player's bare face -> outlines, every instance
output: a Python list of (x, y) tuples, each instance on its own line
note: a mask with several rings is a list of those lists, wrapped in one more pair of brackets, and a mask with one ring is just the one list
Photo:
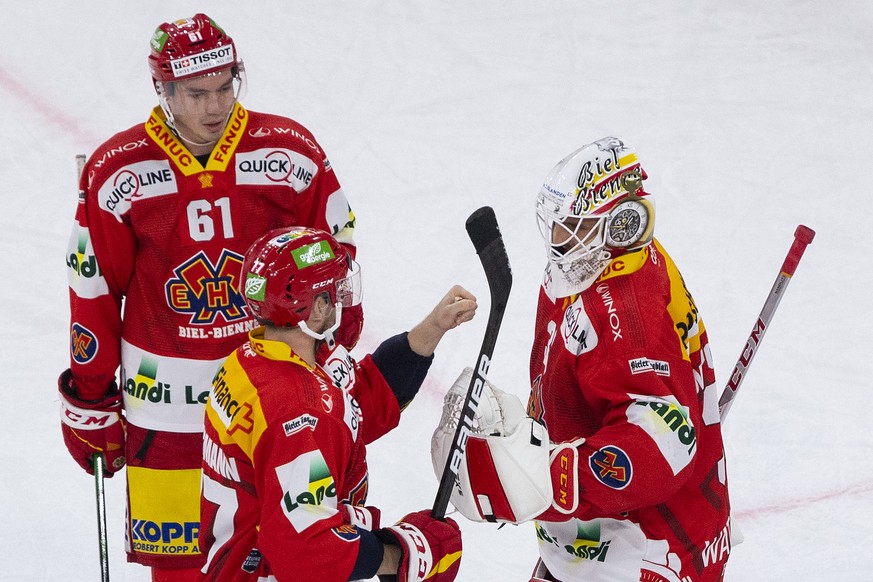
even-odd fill
[(192, 79), (176, 82), (172, 95), (167, 97), (167, 101), (173, 115), (178, 132), (194, 155), (210, 153), (214, 145), (222, 135), (236, 99), (236, 89), (231, 71), (226, 69), (216, 73)]

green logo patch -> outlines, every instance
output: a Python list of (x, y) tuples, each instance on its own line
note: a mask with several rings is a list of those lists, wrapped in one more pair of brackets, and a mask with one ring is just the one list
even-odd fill
[(266, 278), (262, 276), (251, 273), (248, 273), (246, 278), (245, 289), (245, 296), (250, 299), (258, 301), (264, 301), (266, 285)]
[(301, 269), (329, 260), (334, 259), (335, 255), (329, 245), (326, 241), (319, 241), (319, 242), (292, 250), (291, 254), (298, 268)]
[(167, 41), (169, 37), (167, 33), (162, 30), (158, 28), (155, 31), (150, 41), (151, 47), (157, 52), (162, 52)]

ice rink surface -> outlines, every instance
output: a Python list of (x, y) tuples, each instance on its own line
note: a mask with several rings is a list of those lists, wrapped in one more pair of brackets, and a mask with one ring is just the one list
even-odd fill
[[(146, 65), (148, 41), (157, 23), (206, 11), (234, 37), (248, 71), (247, 108), (290, 116), (310, 128), (325, 148), (358, 217), (359, 258), (363, 266), (367, 320), (359, 354), (418, 321), (454, 282), (479, 295), (480, 317), (445, 338), (424, 388), (395, 431), (370, 447), (370, 500), (388, 521), (432, 504), (437, 485), (429, 461), (429, 437), (438, 419), (443, 393), (463, 367), (474, 362), (486, 321), (488, 293), (481, 267), (464, 230), (464, 219), (482, 204), (495, 207), (516, 278), (489, 377), (497, 386), (527, 399), (527, 366), (536, 294), (545, 259), (533, 215), (533, 199), (547, 171), (568, 152), (605, 135), (618, 135), (638, 150), (658, 209), (656, 234), (679, 265), (707, 325), (720, 385), (724, 386), (800, 223), (817, 231), (777, 313), (725, 427), (734, 518), (746, 540), (733, 549), (726, 580), (869, 581), (873, 538), (873, 445), (871, 387), (873, 261), (870, 257), (870, 169), (873, 156), (873, 4), (864, 0), (739, 2), (427, 1), (383, 2), (54, 2), (4, 4), (0, 83), (0, 249), (0, 269), (6, 280), (1, 313), (10, 344), (0, 355), (0, 392), (9, 406), (0, 430), (0, 580), (97, 580), (99, 573), (93, 482), (68, 458), (59, 430), (56, 377), (68, 364), (68, 311), (64, 255), (76, 201), (74, 154), (89, 153), (111, 134), (143, 121), (156, 101)], [(501, 528), (463, 522), (465, 552), (458, 580), (526, 582), (537, 556), (532, 525)], [(125, 563), (123, 549), (123, 476), (106, 482), (113, 581), (147, 581), (147, 570)]]

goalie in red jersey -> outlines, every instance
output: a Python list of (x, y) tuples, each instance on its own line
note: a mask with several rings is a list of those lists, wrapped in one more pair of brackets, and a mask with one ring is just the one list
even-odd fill
[[(530, 363), (530, 396), (526, 411), (518, 399), (488, 384), (481, 400), (477, 434), (469, 439), (466, 460), (451, 501), (468, 519), (512, 523), (534, 519), (541, 558), (532, 579), (565, 582), (580, 580), (615, 580), (657, 582), (721, 581), (730, 551), (730, 509), (716, 386), (705, 326), (677, 267), (653, 235), (655, 214), (651, 196), (642, 185), (646, 176), (635, 151), (618, 138), (608, 137), (582, 147), (558, 163), (545, 180), (537, 198), (536, 215), (549, 255), (539, 298)], [(443, 467), (457, 395), (469, 382), (462, 376), (447, 396), (443, 422), (434, 435), (434, 468)]]
[[(164, 582), (194, 580), (204, 560), (198, 549), (200, 470), (204, 406), (212, 380), (224, 357), (245, 341), (247, 332), (256, 327), (237, 285), (244, 252), (259, 236), (277, 227), (297, 225), (327, 230), (354, 254), (354, 214), (323, 149), (307, 129), (290, 118), (246, 110), (239, 102), (245, 86), (245, 70), (233, 39), (207, 15), (159, 25), (151, 39), (148, 62), (159, 103), (145, 121), (115, 135), (94, 151), (84, 168), (74, 226), (67, 254), (70, 306), (70, 368), (59, 377), (64, 440), (73, 458), (90, 473), (97, 452), (105, 457), (107, 477), (127, 467), (127, 510), (126, 547), (128, 561), (151, 567), (153, 580)], [(360, 334), (362, 318), (360, 307), (348, 308), (337, 340), (351, 349)]]
[[(462, 536), (454, 520), (434, 520), (427, 509), (410, 514), (392, 526), (379, 528), (380, 510), (365, 505), (369, 487), (365, 446), (398, 425), (401, 410), (410, 403), (424, 379), (443, 334), (473, 317), (477, 306), (474, 296), (455, 285), (423, 321), (407, 332), (388, 338), (375, 351), (356, 362), (332, 339), (346, 309), (359, 302), (359, 270), (347, 251), (329, 234), (311, 229), (292, 228), (275, 230), (256, 241), (246, 256), (242, 273), (246, 303), (262, 326), (249, 333), (249, 341), (230, 355), (217, 372), (206, 408), (203, 466), (201, 549), (207, 556), (205, 580), (227, 582), (260, 581), (324, 582), (368, 579), (378, 574), (400, 582), (451, 582), (459, 572)], [(323, 363), (317, 363), (316, 354), (323, 343), (333, 350)]]

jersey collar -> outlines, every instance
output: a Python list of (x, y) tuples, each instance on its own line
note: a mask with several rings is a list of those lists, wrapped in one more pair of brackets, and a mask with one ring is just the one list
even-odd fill
[(169, 127), (166, 122), (166, 117), (162, 109), (158, 105), (154, 108), (145, 124), (145, 129), (148, 136), (170, 159), (183, 175), (189, 176), (205, 171), (224, 172), (241, 140), (248, 122), (249, 114), (240, 104), (236, 102), (223, 134), (213, 149), (207, 163), (204, 167)]

